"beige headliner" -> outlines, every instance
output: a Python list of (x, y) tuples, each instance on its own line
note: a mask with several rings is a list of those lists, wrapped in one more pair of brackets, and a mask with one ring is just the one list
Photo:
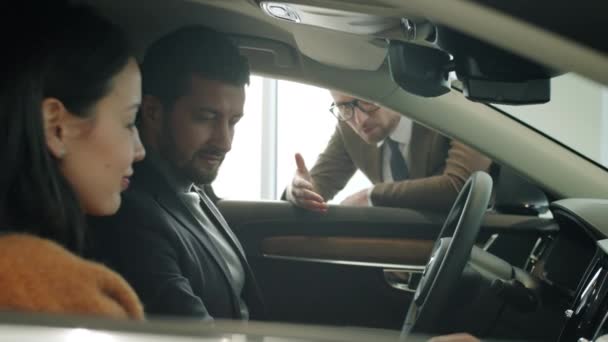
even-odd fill
[[(296, 65), (292, 68), (279, 67), (263, 60), (252, 64), (253, 70), (262, 74), (279, 78), (287, 78), (324, 87), (337, 89), (379, 102), (407, 114), (414, 119), (474, 146), (503, 163), (512, 167), (560, 197), (589, 197), (608, 198), (608, 173), (589, 161), (483, 105), (471, 102), (454, 92), (438, 98), (427, 99), (409, 94), (398, 88), (390, 78), (385, 65), (379, 66), (384, 54), (371, 36), (360, 36), (293, 24), (273, 19), (263, 14), (252, 2), (245, 0), (203, 0), (193, 1), (171, 0), (90, 0), (127, 29), (132, 35), (140, 50), (152, 40), (168, 31), (180, 26), (194, 23), (205, 24), (226, 32), (268, 38), (296, 48)], [(604, 84), (608, 84), (608, 57), (578, 44), (463, 0), (387, 0), (365, 1), (289, 0), (298, 3), (362, 11), (388, 16), (402, 16), (409, 15), (427, 17), (536, 60), (563, 70), (574, 71)]]

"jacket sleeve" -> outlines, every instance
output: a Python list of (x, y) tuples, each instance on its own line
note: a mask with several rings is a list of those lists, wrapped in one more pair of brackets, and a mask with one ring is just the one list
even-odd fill
[(326, 148), (319, 156), (315, 164), (310, 172), (315, 190), (327, 201), (331, 199), (341, 190), (342, 190), (357, 170), (356, 166), (348, 153), (345, 147), (342, 133), (338, 124)]
[(123, 275), (135, 289), (140, 296), (147, 314), (196, 317), (206, 320), (212, 320), (201, 298), (195, 294), (188, 279), (184, 275), (180, 267), (180, 258), (176, 245), (178, 238), (167, 229), (171, 225), (158, 212), (162, 212), (153, 201), (143, 196), (135, 196), (125, 193), (121, 208), (116, 216), (103, 218), (89, 218), (89, 224), (91, 225), (94, 257), (106, 263)]
[(376, 184), (372, 190), (371, 197), (373, 204), (378, 206), (401, 207), (414, 209), (447, 212), (451, 207), (462, 187), (471, 174), (480, 170), (487, 171), (492, 161), (473, 149), (459, 142), (452, 140), (450, 146), (444, 168), (440, 174), (427, 177), (396, 182)]
[(103, 265), (85, 260), (73, 254), (54, 242), (31, 235), (11, 233), (0, 235), (0, 307), (4, 310), (13, 310), (17, 311), (102, 316), (114, 318), (128, 318), (141, 320), (144, 316), (142, 306), (136, 294), (123, 278)]

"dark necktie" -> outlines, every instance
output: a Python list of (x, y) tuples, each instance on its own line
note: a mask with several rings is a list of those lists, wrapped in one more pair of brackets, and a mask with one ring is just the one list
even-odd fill
[(394, 181), (400, 181), (409, 178), (409, 171), (406, 162), (404, 158), (397, 142), (387, 137), (386, 142), (390, 149), (391, 153), (390, 162), (391, 174)]

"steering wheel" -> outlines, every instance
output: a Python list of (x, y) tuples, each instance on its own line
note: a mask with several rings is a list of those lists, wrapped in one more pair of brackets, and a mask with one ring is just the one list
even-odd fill
[(402, 337), (407, 336), (412, 330), (424, 332), (431, 332), (433, 326), (437, 324), (444, 303), (448, 300), (450, 292), (457, 282), (470, 256), (471, 250), (475, 242), (490, 199), (493, 181), (491, 177), (485, 172), (479, 171), (471, 175), (458, 195), (450, 211), (438, 237), (434, 244), (430, 258), (425, 268), (412, 302), (409, 308), (402, 330)]

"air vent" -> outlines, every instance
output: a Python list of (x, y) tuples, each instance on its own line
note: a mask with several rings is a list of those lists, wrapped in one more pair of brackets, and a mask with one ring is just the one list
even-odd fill
[(572, 306), (565, 313), (568, 320), (559, 341), (595, 341), (599, 336), (608, 335), (608, 326), (607, 322), (608, 316), (608, 255), (604, 249), (608, 244), (608, 240), (598, 241), (599, 247), (594, 258), (589, 267), (578, 290)]
[(553, 240), (551, 236), (543, 236), (538, 238), (525, 264), (524, 269), (529, 273), (534, 273), (538, 262), (540, 261), (543, 256)]

